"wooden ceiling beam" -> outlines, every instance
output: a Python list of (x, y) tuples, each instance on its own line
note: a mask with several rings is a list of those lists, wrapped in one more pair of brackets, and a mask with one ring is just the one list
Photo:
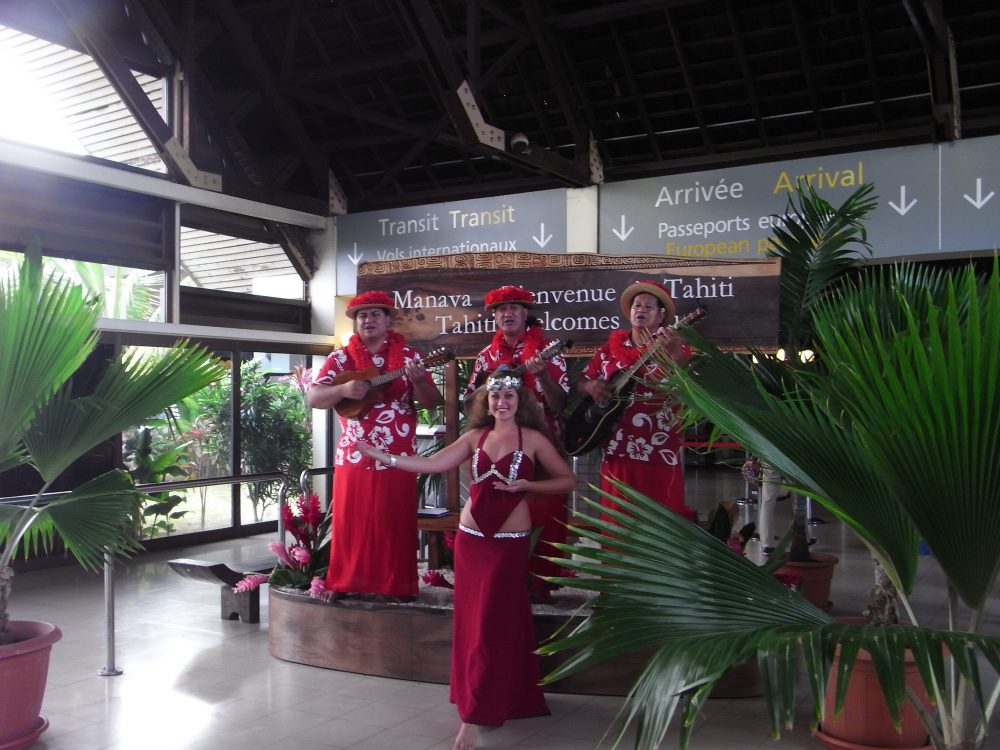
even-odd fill
[(961, 138), (961, 112), (957, 61), (954, 38), (944, 15), (941, 0), (903, 0), (903, 4), (924, 47), (928, 64), (928, 76), (937, 138), (945, 140), (955, 140)]
[(262, 60), (250, 29), (229, 0), (207, 0), (220, 20), (237, 51), (242, 64), (249, 71), (296, 152), (319, 193), (326, 194), (329, 188), (328, 168), (323, 154), (317, 147), (295, 112), (289, 105), (266, 63)]

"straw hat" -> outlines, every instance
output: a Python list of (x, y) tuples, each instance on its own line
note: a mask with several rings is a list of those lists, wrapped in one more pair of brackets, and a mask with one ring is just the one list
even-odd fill
[(654, 295), (665, 309), (667, 318), (674, 318), (676, 311), (675, 304), (668, 291), (663, 285), (651, 280), (637, 280), (630, 285), (622, 292), (620, 300), (622, 310), (627, 319), (630, 315), (633, 301), (638, 294), (644, 293)]

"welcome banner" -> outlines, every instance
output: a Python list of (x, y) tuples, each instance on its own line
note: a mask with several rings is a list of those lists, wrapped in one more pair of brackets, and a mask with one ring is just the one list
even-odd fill
[(357, 292), (380, 289), (390, 293), (400, 314), (394, 328), (421, 350), (447, 345), (459, 357), (473, 356), (490, 342), (495, 332), (494, 317), (483, 310), (485, 295), (491, 289), (511, 283), (534, 292), (538, 304), (534, 312), (550, 339), (573, 339), (573, 354), (585, 354), (604, 343), (612, 331), (628, 327), (629, 321), (620, 308), (620, 292), (637, 279), (654, 279), (672, 292), (679, 319), (701, 304), (709, 313), (698, 325), (701, 333), (721, 347), (732, 349), (751, 347), (766, 349), (777, 346), (780, 260), (753, 260), (710, 263), (659, 256), (612, 256), (588, 254), (546, 254), (526, 253), (476, 253), (361, 263), (358, 270)]

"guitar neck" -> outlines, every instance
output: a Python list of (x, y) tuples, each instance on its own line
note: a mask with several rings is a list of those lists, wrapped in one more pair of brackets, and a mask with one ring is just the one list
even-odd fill
[[(653, 356), (659, 349), (665, 338), (659, 335), (647, 351), (640, 356), (634, 364), (625, 371), (617, 384), (615, 385), (614, 390), (616, 395), (629, 384), (635, 375)], [(704, 316), (704, 310), (700, 307), (682, 318), (668, 328), (672, 330), (676, 330), (693, 322), (698, 320)]]
[(379, 387), (399, 377), (405, 373), (405, 367), (384, 373), (370, 379), (369, 382), (371, 387), (374, 388)]

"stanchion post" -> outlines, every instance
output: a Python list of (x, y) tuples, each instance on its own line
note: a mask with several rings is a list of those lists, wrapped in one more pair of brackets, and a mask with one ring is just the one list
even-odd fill
[(106, 624), (106, 651), (105, 666), (97, 672), (101, 676), (117, 676), (122, 674), (122, 670), (115, 667), (115, 623), (114, 600), (114, 554), (105, 548), (104, 557), (104, 589)]

